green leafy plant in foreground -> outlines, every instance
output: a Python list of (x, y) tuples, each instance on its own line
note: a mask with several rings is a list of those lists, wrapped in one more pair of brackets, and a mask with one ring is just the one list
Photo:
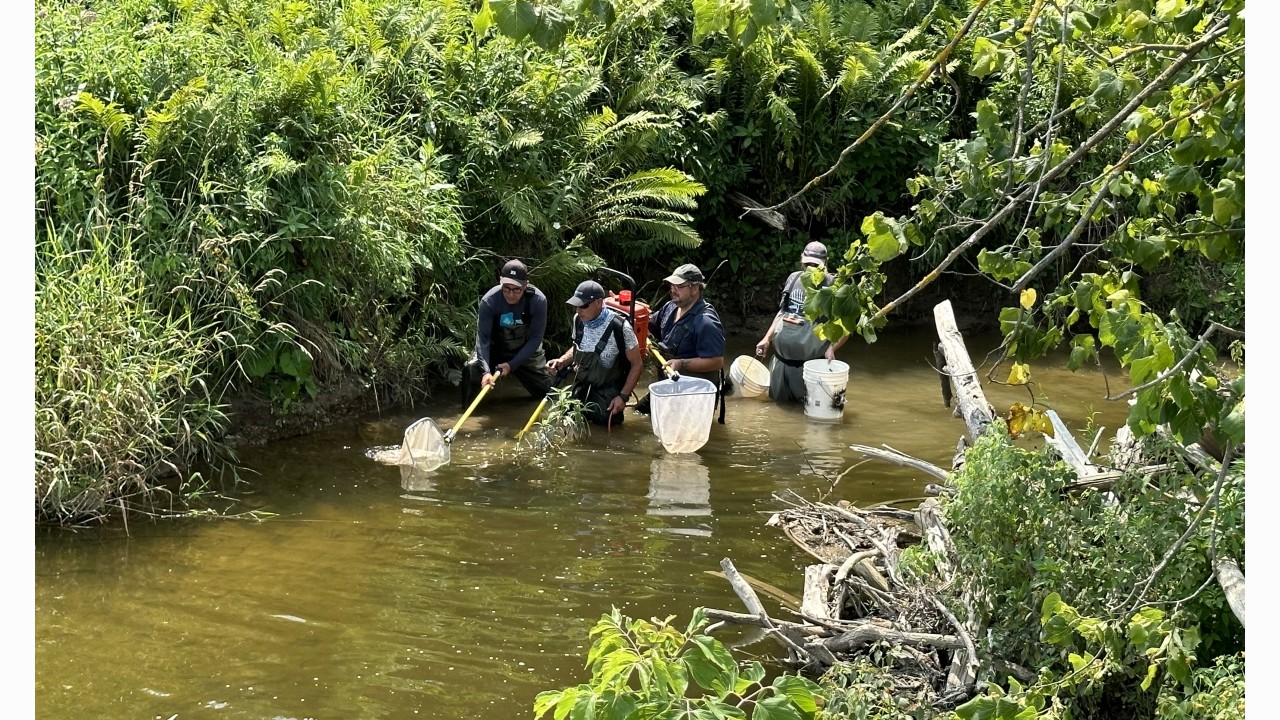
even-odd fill
[(986, 693), (956, 708), (955, 715), (962, 720), (1032, 720), (1036, 718), (1066, 718), (1074, 716), (1068, 699), (1096, 693), (1109, 683), (1120, 679), (1136, 685), (1146, 706), (1154, 703), (1156, 718), (1240, 718), (1245, 716), (1243, 652), (1220, 656), (1211, 665), (1196, 667), (1200, 637), (1195, 627), (1180, 627), (1166, 611), (1147, 606), (1124, 623), (1084, 616), (1053, 592), (1043, 602), (1041, 612), (1042, 640), (1069, 651), (1067, 667), (1060, 672), (1043, 667), (1035, 681), (1025, 686), (1010, 678), (1008, 690), (989, 682)]
[(623, 616), (616, 607), (600, 619), (590, 633), (593, 640), (587, 661), (592, 673), (591, 682), (562, 690), (539, 693), (534, 702), (535, 719), (551, 713), (555, 720), (587, 718), (752, 718), (756, 720), (811, 720), (823, 701), (822, 689), (813, 682), (797, 676), (781, 675), (766, 685), (764, 667), (756, 661), (739, 665), (721, 642), (703, 632), (709, 621), (703, 609), (697, 608), (684, 632), (670, 625), (674, 615), (662, 620), (636, 620)]

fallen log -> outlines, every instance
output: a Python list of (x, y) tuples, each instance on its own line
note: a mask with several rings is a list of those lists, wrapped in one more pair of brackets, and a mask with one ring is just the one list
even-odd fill
[(1103, 469), (1090, 462), (1087, 454), (1081, 447), (1055, 410), (1047, 410), (1046, 414), (1050, 420), (1054, 433), (1044, 435), (1046, 444), (1053, 448), (1071, 468), (1075, 471), (1078, 478), (1083, 479), (1102, 473)]
[(751, 587), (740, 575), (730, 559), (726, 557), (721, 560), (721, 568), (734, 591), (750, 613), (758, 617), (763, 626), (788, 650), (789, 660), (795, 663), (809, 663), (814, 657), (797, 642), (798, 638), (793, 632), (781, 629), (773, 622)]
[(838, 617), (838, 607), (833, 612), (831, 600), (833, 583), (832, 578), (837, 569), (834, 565), (826, 564), (806, 566), (804, 576), (803, 600), (800, 608), (802, 616), (821, 618), (825, 619)]
[(951, 650), (959, 650), (965, 647), (965, 641), (957, 636), (894, 630), (870, 625), (865, 625), (821, 641), (822, 645), (833, 652), (838, 653), (848, 652), (858, 647), (877, 642), (930, 647)]
[(939, 337), (939, 344), (946, 359), (946, 375), (950, 378), (957, 409), (967, 428), (969, 444), (973, 444), (979, 439), (996, 416), (985, 396), (961, 334), (958, 329), (950, 302), (944, 301), (934, 307), (935, 323)]

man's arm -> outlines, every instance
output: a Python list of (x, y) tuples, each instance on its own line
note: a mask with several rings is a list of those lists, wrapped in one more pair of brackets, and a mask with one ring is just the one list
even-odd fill
[(706, 313), (694, 318), (695, 350), (698, 357), (673, 360), (669, 363), (675, 372), (713, 372), (722, 368), (724, 364), (725, 341), (722, 327), (718, 319)]
[(625, 379), (618, 396), (610, 400), (609, 412), (612, 414), (623, 411), (627, 400), (635, 390), (639, 382), (644, 367), (644, 350), (639, 344), (638, 339), (628, 326), (623, 332), (624, 337), (627, 342), (634, 342), (632, 346), (626, 349), (626, 356), (631, 365), (628, 375)]

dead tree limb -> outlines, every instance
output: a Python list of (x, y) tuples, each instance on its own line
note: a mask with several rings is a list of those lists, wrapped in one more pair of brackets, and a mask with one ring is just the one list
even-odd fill
[(947, 482), (949, 478), (948, 473), (936, 465), (889, 448), (884, 449), (858, 444), (849, 445), (849, 449), (877, 459), (882, 460), (921, 471), (943, 482)]
[(781, 630), (772, 621), (752, 588), (740, 575), (728, 557), (721, 560), (721, 568), (733, 589), (748, 611), (757, 616), (765, 628), (792, 654), (794, 660), (808, 662), (812, 660), (812, 655), (800, 645), (788, 633)]
[(1238, 564), (1233, 559), (1223, 559), (1218, 561), (1216, 568), (1216, 577), (1226, 596), (1229, 605), (1242, 626), (1245, 626), (1245, 577)]
[(990, 423), (994, 421), (995, 415), (982, 390), (981, 385), (958, 327), (949, 301), (943, 301), (934, 307), (934, 318), (952, 385), (954, 397), (959, 411), (966, 424), (969, 444), (973, 445), (983, 434)]

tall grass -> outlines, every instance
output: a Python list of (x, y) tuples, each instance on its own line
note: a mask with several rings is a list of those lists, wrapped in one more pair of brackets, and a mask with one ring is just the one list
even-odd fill
[(100, 515), (109, 504), (128, 502), (133, 509), (149, 507), (167, 498), (156, 496), (156, 477), (185, 469), (190, 461), (220, 456), (224, 450), (218, 441), (226, 417), (210, 390), (204, 370), (217, 338), (196, 324), (188, 313), (170, 317), (147, 302), (144, 273), (133, 259), (130, 237), (103, 230), (90, 239), (93, 249), (67, 251), (63, 239), (50, 235), (39, 246), (35, 302), (36, 512), (42, 521), (74, 522)]

